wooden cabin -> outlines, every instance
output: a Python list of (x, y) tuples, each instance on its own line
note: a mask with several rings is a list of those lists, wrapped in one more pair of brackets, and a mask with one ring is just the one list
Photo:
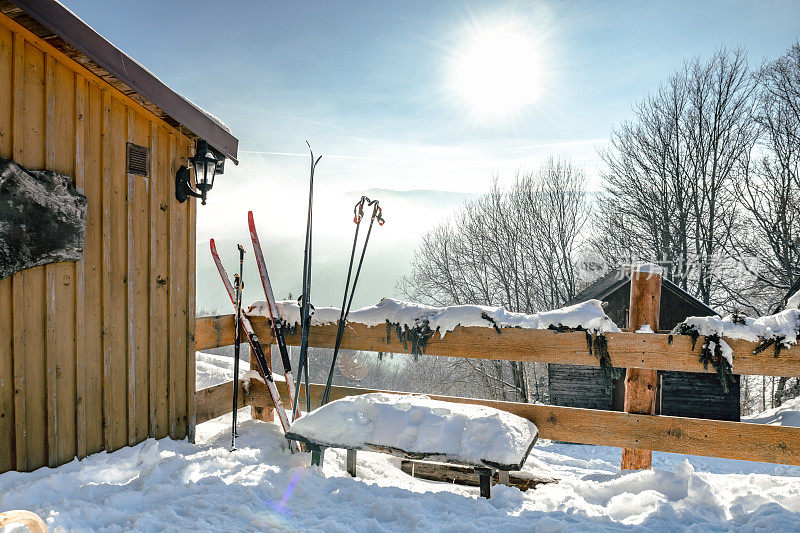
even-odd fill
[[(698, 418), (740, 421), (740, 399), (739, 376), (734, 376), (735, 382), (725, 394), (716, 374), (704, 373), (659, 371), (659, 387), (656, 410), (657, 414)], [(598, 367), (594, 367), (548, 364), (548, 388), (551, 404), (565, 406), (622, 411), (624, 403), (624, 379), (617, 380), (612, 391), (607, 391)], [(597, 299), (603, 301), (606, 314), (622, 329), (627, 328), (630, 293), (630, 277), (621, 268), (612, 271), (583, 290), (565, 305), (571, 305), (591, 299)], [(710, 316), (716, 314), (712, 309), (664, 277), (662, 281), (659, 326), (662, 331), (669, 330), (689, 316)]]
[[(204, 140), (223, 157), (236, 161), (238, 141), (222, 124), (169, 88), (54, 0), (0, 0), (0, 156), (32, 170), (55, 170), (72, 177), (73, 186), (87, 198), (83, 259), (29, 268), (0, 280), (0, 472), (59, 465), (101, 450), (111, 451), (153, 437), (194, 438), (195, 236), (196, 200), (176, 201), (176, 173), (193, 153), (196, 140)], [(140, 157), (134, 165), (129, 152), (131, 144)]]

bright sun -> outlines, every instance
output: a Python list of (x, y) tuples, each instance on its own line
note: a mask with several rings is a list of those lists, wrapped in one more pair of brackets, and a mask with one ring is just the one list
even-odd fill
[(475, 35), (470, 43), (456, 55), (454, 67), (454, 83), (456, 91), (478, 115), (510, 115), (535, 101), (540, 93), (541, 77), (538, 51), (534, 42), (518, 31), (503, 28), (483, 31)]

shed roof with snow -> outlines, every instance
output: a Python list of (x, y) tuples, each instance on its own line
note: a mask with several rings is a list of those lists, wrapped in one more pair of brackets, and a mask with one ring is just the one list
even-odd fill
[[(622, 329), (627, 328), (627, 324), (630, 293), (630, 277), (623, 267), (618, 267), (589, 285), (564, 305), (572, 305), (592, 299), (597, 299), (607, 303), (605, 309), (608, 316)], [(670, 330), (688, 316), (709, 316), (717, 314), (714, 310), (665, 277), (662, 280), (662, 287), (659, 326), (660, 330)]]

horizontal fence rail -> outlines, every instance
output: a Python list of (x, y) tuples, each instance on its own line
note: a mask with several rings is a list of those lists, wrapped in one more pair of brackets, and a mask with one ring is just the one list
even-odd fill
[[(577, 443), (794, 465), (800, 466), (800, 428), (656, 415), (644, 415), (621, 412), (437, 395), (427, 395), (432, 398), (451, 402), (489, 406), (507, 411), (532, 421), (539, 429), (542, 438)], [(437, 334), (429, 340), (425, 353), (429, 355), (597, 366), (597, 359), (589, 354), (584, 333), (502, 328), (499, 334), (493, 328), (458, 327), (442, 340)], [(700, 337), (693, 349), (690, 337), (664, 334), (639, 334), (622, 332), (606, 334), (612, 365), (621, 368), (644, 368), (673, 371), (714, 372), (711, 368), (705, 370), (698, 359), (704, 339)], [(800, 376), (800, 347), (782, 350), (777, 358), (771, 349), (755, 355), (756, 342), (728, 341), (735, 353), (734, 372), (738, 374)], [(393, 333), (387, 343), (386, 326), (369, 327), (362, 324), (348, 324), (342, 343), (344, 349), (398, 353), (411, 353)], [(198, 350), (231, 345), (234, 337), (234, 315), (197, 318), (196, 337)], [(232, 382), (196, 391), (197, 424), (229, 412), (232, 400)], [(239, 405), (267, 409), (273, 406), (265, 385), (252, 379), (247, 387), (240, 381)], [(336, 324), (311, 327), (309, 346), (331, 347), (335, 341)], [(331, 388), (331, 400), (373, 392), (400, 394), (404, 392), (337, 386)], [(272, 333), (265, 317), (253, 317), (252, 324), (265, 345), (272, 342)], [(319, 384), (310, 384), (312, 408), (319, 407), (324, 386)], [(288, 402), (287, 384), (277, 376), (276, 382), (284, 402)], [(298, 333), (286, 336), (287, 344), (297, 346), (301, 341)]]
[[(483, 405), (507, 411), (532, 421), (538, 428), (542, 438), (576, 443), (631, 448), (723, 458), (795, 465), (800, 465), (800, 428), (666, 416), (639, 415), (620, 412), (436, 395), (427, 395), (433, 399), (466, 404)], [(196, 403), (197, 424), (230, 412), (232, 400), (232, 381), (197, 391)], [(240, 408), (248, 405), (271, 406), (271, 399), (265, 384), (252, 379), (246, 392), (240, 381)], [(338, 386), (332, 386), (330, 401), (348, 396), (377, 392), (404, 394), (403, 392)], [(310, 384), (312, 408), (319, 407), (324, 386), (320, 384)], [(288, 392), (285, 381), (275, 381), (285, 406), (289, 404)], [(306, 393), (301, 385), (301, 398)]]
[[(550, 330), (501, 328), (499, 333), (492, 328), (458, 326), (442, 340), (437, 333), (428, 341), (425, 353), (429, 355), (592, 366), (600, 366), (597, 358), (588, 352), (586, 337), (583, 332), (568, 332), (560, 333)], [(612, 365), (619, 368), (637, 368), (676, 371), (715, 373), (710, 365), (706, 370), (698, 360), (705, 338), (699, 337), (693, 348), (690, 336), (661, 334), (620, 333), (605, 333)], [(737, 374), (800, 377), (800, 346), (783, 349), (777, 358), (771, 348), (757, 354), (752, 353), (759, 343), (725, 339), (734, 351), (733, 372)], [(398, 340), (393, 327), (388, 343), (386, 327), (349, 323), (346, 328), (342, 342), (343, 349), (397, 353), (411, 353), (410, 342), (407, 348)], [(234, 344), (234, 315), (197, 318), (196, 341), (198, 350)], [(337, 329), (336, 324), (311, 326), (308, 345), (318, 347), (330, 347), (334, 345)], [(266, 317), (257, 316), (250, 318), (255, 330), (264, 343), (271, 342), (272, 334)], [(300, 346), (300, 328), (294, 335), (286, 335), (287, 345)]]

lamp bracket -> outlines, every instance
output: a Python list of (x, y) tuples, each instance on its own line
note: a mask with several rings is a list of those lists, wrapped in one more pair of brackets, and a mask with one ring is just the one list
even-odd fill
[(193, 190), (190, 184), (190, 173), (188, 168), (182, 165), (177, 171), (175, 181), (175, 196), (179, 203), (183, 203), (190, 197), (200, 198), (203, 196)]

